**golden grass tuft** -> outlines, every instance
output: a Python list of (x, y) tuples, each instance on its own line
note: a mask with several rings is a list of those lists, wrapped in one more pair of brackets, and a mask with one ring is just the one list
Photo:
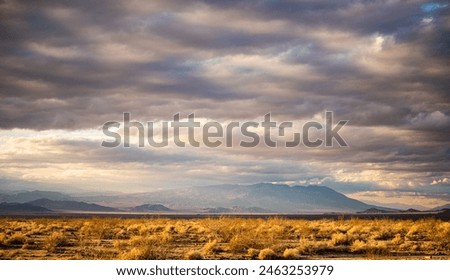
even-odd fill
[(208, 255), (210, 254), (214, 254), (220, 251), (221, 251), (219, 246), (217, 240), (210, 240), (209, 242), (205, 244), (202, 250), (204, 254)]
[(9, 245), (22, 245), (26, 243), (27, 239), (27, 238), (24, 234), (20, 232), (16, 232), (6, 240), (6, 244)]
[(0, 246), (8, 245), (7, 244), (7, 238), (6, 234), (2, 233), (0, 233)]
[(287, 248), (283, 253), (283, 257), (286, 259), (299, 259), (300, 257), (300, 251), (298, 249), (292, 248), (294, 249)]
[(270, 249), (271, 248), (267, 248), (263, 249), (259, 252), (258, 259), (263, 260), (274, 260), (278, 257), (274, 250)]
[(259, 254), (260, 250), (254, 248), (250, 248), (249, 250), (248, 248), (247, 254), (250, 258), (251, 259), (257, 259)]
[(341, 245), (345, 245), (346, 246), (351, 245), (353, 241), (353, 237), (352, 236), (348, 234), (338, 233), (334, 233), (331, 237), (331, 244), (335, 246)]
[(199, 251), (192, 250), (190, 251), (189, 251), (185, 254), (184, 259), (189, 260), (203, 260), (204, 258), (203, 254)]
[(44, 248), (49, 252), (55, 252), (57, 249), (59, 247), (66, 244), (67, 242), (67, 240), (63, 232), (53, 232), (52, 234), (45, 238), (44, 243)]

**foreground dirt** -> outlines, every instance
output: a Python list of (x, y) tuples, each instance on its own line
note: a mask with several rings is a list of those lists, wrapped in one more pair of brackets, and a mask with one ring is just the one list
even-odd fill
[(118, 218), (46, 219), (21, 219), (1, 218), (0, 223), (0, 259), (450, 259), (450, 222), (435, 219), (409, 220), (364, 220), (360, 219), (344, 220), (324, 220), (308, 221), (304, 220), (235, 218), (173, 219), (122, 219)]

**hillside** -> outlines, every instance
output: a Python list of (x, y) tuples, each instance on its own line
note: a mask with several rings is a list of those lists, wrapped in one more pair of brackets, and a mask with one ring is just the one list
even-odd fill
[(48, 209), (43, 207), (33, 205), (26, 203), (8, 203), (2, 202), (4, 203), (0, 203), (0, 212), (13, 213), (18, 213), (18, 212), (22, 213), (27, 212), (27, 213), (44, 212), (50, 212), (52, 211)]
[(91, 203), (82, 202), (74, 201), (55, 201), (44, 198), (28, 202), (28, 204), (54, 210), (60, 210), (83, 211), (92, 211), (107, 212), (111, 212), (120, 211), (117, 209), (103, 206)]

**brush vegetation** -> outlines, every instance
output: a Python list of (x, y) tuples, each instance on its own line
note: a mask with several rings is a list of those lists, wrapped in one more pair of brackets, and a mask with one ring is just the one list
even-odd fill
[(147, 219), (98, 218), (68, 219), (16, 219), (6, 218), (0, 219), (0, 259), (7, 259), (207, 259), (325, 259), (329, 258), (348, 259), (450, 259), (450, 223), (436, 219), (410, 220), (390, 220), (386, 219), (372, 220), (353, 219), (349, 220), (295, 220), (275, 218), (266, 219), (238, 218), (178, 219), (151, 218)]

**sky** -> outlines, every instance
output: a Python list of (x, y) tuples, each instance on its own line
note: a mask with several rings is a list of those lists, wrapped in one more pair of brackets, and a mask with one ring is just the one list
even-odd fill
[[(379, 205), (426, 208), (450, 203), (450, 3), (446, 1), (331, 1), (166, 1), (17, 1), (1, 0), (0, 5), (0, 190), (39, 189), (101, 192), (141, 192), (190, 186), (234, 183), (245, 184), (264, 182), (328, 186), (353, 198)], [(200, 122), (215, 121), (225, 126), (232, 121), (261, 121), (268, 112), (275, 121), (293, 121), (295, 125), (312, 120), (324, 122), (325, 111), (332, 111), (336, 120), (349, 120), (340, 133), (349, 146), (276, 148), (259, 145), (253, 148), (229, 147), (138, 147), (135, 129), (131, 147), (104, 148), (100, 145), (107, 138), (100, 129), (108, 121), (123, 121), (123, 112), (129, 112), (135, 121), (152, 122), (170, 121), (177, 112), (183, 119), (193, 112)]]

